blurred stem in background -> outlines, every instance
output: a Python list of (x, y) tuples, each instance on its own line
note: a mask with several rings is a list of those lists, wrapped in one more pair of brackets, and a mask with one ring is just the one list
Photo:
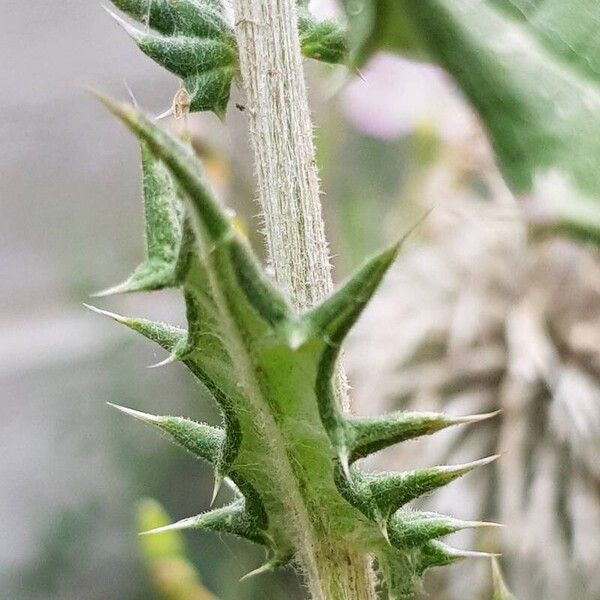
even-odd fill
[[(187, 557), (183, 538), (180, 532), (176, 530), (172, 530), (156, 535), (140, 535), (140, 548), (154, 588), (163, 600), (219, 600), (216, 596), (211, 593), (202, 585), (198, 573)], [(170, 524), (172, 520), (160, 503), (152, 499), (144, 499), (138, 503), (137, 512), (138, 529), (142, 532), (147, 531)]]

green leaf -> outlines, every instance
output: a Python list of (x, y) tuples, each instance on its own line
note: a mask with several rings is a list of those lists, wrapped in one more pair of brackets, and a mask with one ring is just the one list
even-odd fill
[(144, 214), (146, 227), (145, 234), (145, 259), (125, 282), (94, 295), (105, 296), (122, 293), (154, 290), (176, 285), (178, 281), (178, 263), (182, 234), (181, 228), (180, 203), (176, 189), (166, 168), (154, 158), (145, 145), (141, 146), (142, 159)]
[(600, 174), (596, 159), (600, 152), (600, 40), (595, 27), (600, 18), (600, 4), (594, 0), (575, 2), (552, 0), (537, 2), (496, 0), (358, 0), (364, 7), (364, 15), (357, 25), (357, 30), (368, 30), (363, 48), (359, 53), (361, 60), (378, 48), (406, 51), (429, 57), (449, 71), (480, 115), (488, 131), (502, 171), (513, 190), (528, 201), (537, 218), (591, 239), (600, 240)]
[(400, 246), (399, 242), (366, 262), (333, 294), (304, 316), (303, 321), (305, 329), (321, 342), (322, 351), (319, 362), (316, 385), (319, 413), (323, 424), (342, 462), (342, 466), (346, 470), (349, 454), (348, 442), (346, 439), (347, 429), (340, 413), (334, 387), (333, 375), (343, 339), (357, 320), (396, 257)]
[(144, 53), (166, 69), (182, 78), (184, 88), (189, 96), (189, 111), (213, 110), (220, 118), (224, 115), (229, 98), (231, 83), (237, 67), (237, 50), (233, 33), (220, 14), (220, 7), (215, 7), (210, 3), (198, 3), (193, 9), (190, 2), (174, 3), (165, 1), (158, 3), (158, 9), (147, 8), (147, 3), (121, 3), (134, 18), (144, 20), (150, 15), (149, 23), (162, 33), (154, 33), (137, 29), (113, 13), (108, 11), (130, 36)]
[(469, 529), (498, 526), (498, 524), (474, 521), (465, 521), (434, 513), (415, 511), (400, 510), (388, 521), (387, 530), (390, 544), (399, 549), (405, 549), (423, 545), (427, 541), (446, 536), (465, 529)]
[[(120, 118), (169, 172), (184, 204), (183, 230), (178, 260), (181, 285), (186, 304), (187, 331), (155, 322), (104, 313), (158, 343), (172, 355), (167, 361), (179, 360), (203, 383), (221, 408), (224, 428), (218, 429), (181, 418), (155, 417), (134, 411), (133, 415), (157, 425), (188, 450), (216, 464), (217, 484), (225, 476), (235, 484), (235, 499), (231, 504), (158, 530), (200, 528), (234, 534), (268, 547), (271, 556), (259, 572), (287, 563), (292, 557), (312, 555), (318, 545), (323, 553), (333, 545), (357, 556), (376, 554), (391, 572), (402, 562), (408, 588), (416, 584), (421, 566), (415, 557), (430, 551), (422, 523), (416, 522), (401, 529), (397, 516), (393, 533), (402, 550), (388, 544), (387, 521), (398, 507), (421, 494), (441, 486), (480, 464), (434, 468), (405, 473), (363, 474), (355, 463), (350, 474), (345, 460), (386, 445), (447, 426), (479, 419), (471, 417), (453, 420), (436, 415), (393, 415), (390, 420), (349, 419), (338, 411), (333, 394), (333, 365), (346, 335), (374, 293), (397, 253), (398, 244), (375, 257), (319, 306), (306, 314), (296, 315), (267, 276), (249, 245), (238, 233), (204, 181), (201, 166), (189, 147), (164, 131), (133, 108), (102, 100)], [(428, 524), (428, 532), (443, 534), (442, 524)]]
[(423, 545), (421, 549), (421, 553), (418, 570), (423, 573), (429, 568), (445, 566), (470, 558), (490, 558), (494, 556), (492, 553), (468, 551), (453, 548), (439, 541), (433, 540)]
[(180, 530), (199, 529), (209, 530), (219, 533), (228, 533), (246, 539), (255, 543), (266, 545), (268, 540), (260, 524), (252, 513), (246, 510), (245, 502), (242, 498), (223, 507), (195, 516), (183, 519), (174, 523), (149, 530), (141, 533), (148, 535)]
[(341, 23), (333, 19), (328, 19), (320, 21), (314, 19), (306, 9), (299, 7), (298, 12), (298, 26), (302, 55), (327, 63), (338, 64), (346, 62), (348, 53), (347, 30)]
[(127, 317), (108, 311), (102, 310), (96, 307), (90, 305), (84, 304), (85, 307), (96, 313), (110, 318), (117, 322), (122, 324), (135, 331), (159, 345), (166, 350), (171, 352), (178, 345), (187, 339), (185, 330), (163, 323), (142, 319)]
[(174, 442), (181, 446), (196, 457), (201, 458), (214, 465), (218, 465), (221, 455), (225, 439), (225, 431), (221, 429), (180, 417), (162, 416), (156, 416), (110, 403), (109, 404), (118, 410), (143, 422), (156, 426), (170, 436)]
[(230, 37), (231, 33), (222, 14), (221, 2), (209, 0), (150, 0), (112, 0), (114, 5), (134, 19), (165, 35), (183, 35), (201, 37)]
[(421, 436), (430, 435), (445, 428), (456, 425), (476, 423), (496, 416), (498, 412), (460, 417), (449, 417), (440, 413), (409, 412), (399, 411), (394, 413), (372, 417), (365, 417), (347, 416), (345, 423), (347, 431), (346, 436), (350, 450), (350, 460), (353, 461), (398, 443)]
[(389, 473), (363, 474), (357, 471), (353, 471), (349, 481), (339, 475), (337, 479), (340, 491), (349, 502), (354, 505), (368, 517), (378, 522), (387, 521), (390, 515), (406, 504), (422, 496), (430, 493), (465, 475), (480, 466), (484, 466), (497, 459), (498, 455), (460, 465), (430, 467), (402, 473)]
[[(183, 101), (182, 110), (197, 111), (211, 110), (222, 119), (225, 114), (230, 95), (232, 81), (238, 67), (238, 52), (233, 29), (224, 17), (222, 1), (216, 0), (112, 0), (114, 5), (132, 18), (151, 28), (154, 32), (137, 29), (114, 13), (108, 11), (130, 36), (147, 56), (183, 80), (183, 88), (188, 95), (175, 97)], [(311, 16), (306, 6), (301, 4), (298, 10), (299, 14), (298, 23), (302, 54), (307, 57), (330, 63), (343, 63), (347, 56), (347, 29), (335, 19), (318, 21)]]

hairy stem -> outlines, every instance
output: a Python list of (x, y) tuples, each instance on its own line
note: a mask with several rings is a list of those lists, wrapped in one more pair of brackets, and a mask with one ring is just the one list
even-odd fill
[[(295, 0), (234, 0), (237, 42), (239, 50), (242, 86), (245, 92), (250, 125), (250, 138), (254, 153), (259, 199), (264, 217), (268, 256), (278, 283), (298, 310), (303, 311), (313, 307), (331, 293), (333, 287), (329, 254), (321, 208), (312, 127), (302, 66)], [(305, 547), (300, 554), (312, 598), (322, 600), (369, 600), (375, 597), (373, 578), (368, 559), (362, 556), (351, 556), (333, 539), (317, 541), (307, 557)], [(344, 376), (340, 368), (337, 378), (337, 388), (340, 404), (347, 410), (348, 404)], [(317, 568), (310, 568), (312, 562)]]
[(264, 216), (268, 254), (278, 283), (299, 310), (311, 308), (332, 291), (332, 281), (328, 250), (321, 210), (313, 138), (297, 30), (295, 0), (235, 0), (236, 27), (243, 87), (245, 91), (250, 124), (251, 142), (254, 150), (259, 199)]

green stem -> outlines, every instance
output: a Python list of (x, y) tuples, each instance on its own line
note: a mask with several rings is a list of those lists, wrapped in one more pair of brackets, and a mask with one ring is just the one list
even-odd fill
[[(330, 294), (333, 288), (328, 247), (322, 215), (311, 120), (304, 78), (297, 27), (296, 0), (234, 0), (242, 86), (245, 91), (251, 143), (254, 153), (259, 199), (264, 217), (268, 256), (278, 283), (299, 311), (310, 309)], [(300, 561), (313, 600), (371, 600), (375, 599), (374, 578), (368, 557), (349, 554), (342, 540), (320, 538), (314, 523), (320, 520), (307, 509), (313, 523), (305, 523), (312, 545), (298, 548)], [(348, 404), (344, 376), (340, 368), (337, 388), (339, 403), (347, 410)]]

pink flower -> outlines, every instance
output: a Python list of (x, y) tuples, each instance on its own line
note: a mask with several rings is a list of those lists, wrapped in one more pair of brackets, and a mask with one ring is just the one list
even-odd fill
[(363, 79), (357, 76), (351, 81), (342, 94), (342, 106), (347, 117), (356, 129), (367, 135), (384, 139), (395, 139), (409, 134), (420, 127), (434, 128), (442, 139), (453, 141), (472, 131), (473, 115), (444, 71), (436, 66), (411, 60), (387, 53), (380, 53), (370, 60), (362, 71)]

